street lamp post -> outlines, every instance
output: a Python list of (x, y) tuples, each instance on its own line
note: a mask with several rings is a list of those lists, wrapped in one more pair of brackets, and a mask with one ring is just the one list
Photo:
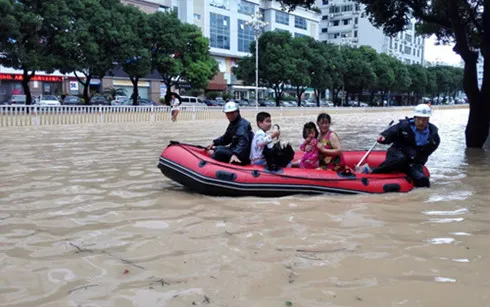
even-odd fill
[(256, 11), (255, 13), (251, 15), (251, 21), (248, 21), (244, 24), (251, 26), (252, 26), (254, 32), (255, 40), (255, 89), (256, 107), (258, 110), (258, 101), (259, 97), (258, 90), (258, 56), (259, 48), (258, 50), (259, 37), (264, 27), (268, 26), (268, 22), (264, 22), (262, 19), (263, 15)]
[[(338, 46), (340, 52), (341, 45), (346, 45), (350, 46), (350, 41), (353, 39), (350, 37), (343, 37), (342, 36), (341, 41)], [(342, 108), (344, 106), (345, 98), (345, 88), (344, 81), (343, 79), (342, 90), (342, 95), (341, 104)]]

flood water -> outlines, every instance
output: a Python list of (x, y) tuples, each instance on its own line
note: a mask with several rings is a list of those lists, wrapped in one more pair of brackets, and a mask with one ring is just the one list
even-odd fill
[[(468, 110), (436, 110), (431, 121), (439, 127), (442, 143), (426, 164), (432, 173), (432, 189), (415, 189), (407, 194), (294, 196), (279, 198), (224, 198), (203, 196), (189, 192), (163, 176), (157, 167), (158, 156), (170, 139), (205, 145), (225, 130), (227, 120), (166, 123), (145, 123), (6, 128), (1, 130), (0, 201), (0, 306), (231, 306), (236, 307), (305, 306), (490, 306), (490, 166), (490, 152), (482, 150), (465, 151), (464, 132)], [(407, 112), (333, 114), (333, 128), (338, 132), (344, 149), (365, 149), (370, 147), (378, 134), (393, 119), (403, 118)], [(302, 125), (315, 117), (291, 117), (274, 121), (281, 125), (283, 139), (299, 146)]]

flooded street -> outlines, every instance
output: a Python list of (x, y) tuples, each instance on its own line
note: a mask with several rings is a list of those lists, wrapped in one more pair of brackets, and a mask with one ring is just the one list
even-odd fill
[[(158, 157), (171, 139), (205, 146), (214, 138), (223, 133), (227, 123), (224, 117), (219, 121), (129, 123), (6, 128), (1, 129), (0, 200), (0, 306), (228, 306), (232, 307), (313, 306), (490, 306), (490, 204), (490, 150), (465, 150), (464, 131), (468, 114), (468, 109), (436, 110), (430, 121), (438, 127), (442, 142), (427, 164), (431, 174), (432, 189), (416, 189), (407, 194), (294, 196), (279, 198), (219, 198), (191, 193), (163, 176), (157, 167)], [(391, 120), (400, 119), (411, 112), (332, 114), (333, 128), (339, 135), (343, 149), (367, 149)], [(281, 126), (283, 141), (290, 141), (298, 149), (304, 122), (317, 119), (313, 116), (272, 119)], [(388, 148), (379, 144), (376, 149)]]

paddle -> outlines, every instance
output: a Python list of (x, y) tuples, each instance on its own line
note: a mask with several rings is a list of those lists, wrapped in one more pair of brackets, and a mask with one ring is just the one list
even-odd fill
[(172, 141), (171, 139), (170, 144), (171, 145), (181, 145), (195, 147), (201, 149), (206, 149), (206, 147), (205, 146), (190, 144), (186, 143), (182, 143), (178, 141)]
[[(370, 153), (374, 148), (378, 142), (377, 143), (377, 139), (374, 143), (362, 158), (356, 166), (357, 169), (364, 161)], [(388, 128), (392, 125), (394, 121), (392, 120), (389, 124), (387, 128)]]

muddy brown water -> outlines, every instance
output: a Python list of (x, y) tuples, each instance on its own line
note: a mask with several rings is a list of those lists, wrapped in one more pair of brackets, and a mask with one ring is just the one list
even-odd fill
[[(431, 121), (439, 127), (442, 143), (427, 165), (432, 173), (432, 189), (415, 189), (407, 194), (293, 196), (278, 198), (230, 198), (210, 197), (192, 193), (162, 176), (157, 167), (158, 156), (169, 141), (174, 139), (204, 145), (225, 130), (227, 120), (166, 123), (144, 123), (10, 128), (1, 130), (0, 203), (0, 306), (269, 306), (348, 306), (490, 306), (490, 247), (489, 243), (490, 219), (490, 151), (464, 149), (464, 128), (468, 114), (468, 110), (437, 110)], [(404, 117), (408, 112), (337, 114), (333, 115), (333, 128), (338, 132), (344, 149), (367, 149), (390, 120)], [(315, 117), (289, 117), (280, 119), (283, 140), (300, 145), (302, 124)]]

